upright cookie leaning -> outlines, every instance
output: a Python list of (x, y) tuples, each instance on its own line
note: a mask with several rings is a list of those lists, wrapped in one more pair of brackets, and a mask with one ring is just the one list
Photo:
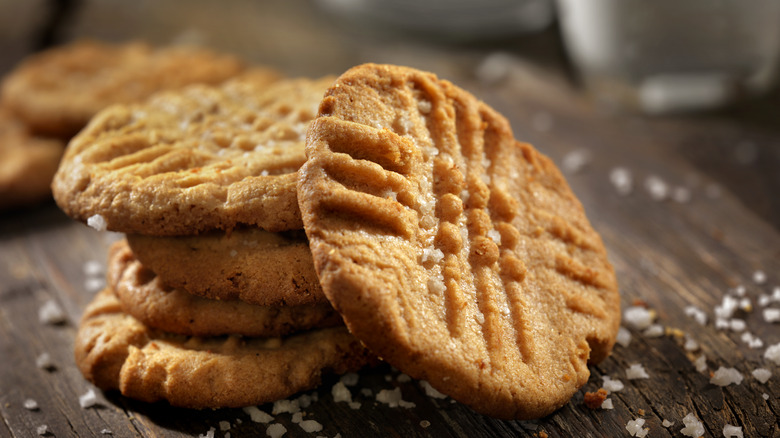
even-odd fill
[(601, 239), (587, 220), (582, 207), (553, 163), (531, 146), (516, 141), (507, 120), (474, 96), (433, 74), (402, 67), (367, 64), (347, 71), (328, 90), (307, 136), (307, 161), (299, 172), (298, 199), (316, 268), (325, 294), (344, 319), (351, 332), (379, 356), (409, 375), (429, 381), (435, 388), (485, 414), (502, 418), (527, 419), (545, 416), (565, 404), (590, 376), (587, 364), (602, 361), (611, 351), (620, 322), (619, 297), (615, 276)]

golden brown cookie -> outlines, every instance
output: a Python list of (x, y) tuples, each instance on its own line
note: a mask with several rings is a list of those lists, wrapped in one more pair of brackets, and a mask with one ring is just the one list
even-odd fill
[(516, 141), (507, 120), (471, 94), (429, 73), (403, 67), (368, 64), (348, 70), (328, 91), (307, 136), (307, 162), (299, 172), (299, 201), (314, 260), (326, 296), (343, 317), (351, 332), (382, 358), (405, 373), (428, 381), (438, 390), (489, 416), (524, 419), (545, 416), (565, 404), (589, 377), (588, 362), (597, 363), (610, 353), (620, 323), (619, 297), (615, 276), (600, 237), (589, 224), (581, 205), (554, 164), (528, 144)]
[(110, 44), (85, 40), (58, 47), (30, 56), (5, 78), (2, 85), (2, 101), (37, 133), (68, 138), (78, 132), (97, 112), (111, 104), (139, 101), (160, 90), (176, 88), (195, 83), (218, 83), (237, 74), (244, 68), (243, 62), (234, 56), (216, 53), (202, 48), (180, 47), (155, 48), (143, 43)]
[(171, 405), (192, 408), (216, 408), (254, 405), (286, 398), (295, 393), (317, 387), (323, 373), (344, 373), (357, 370), (376, 361), (344, 327), (327, 328), (297, 334), (286, 338), (196, 337), (169, 334), (148, 328), (130, 316), (123, 313), (119, 302), (109, 288), (99, 293), (85, 311), (75, 340), (75, 360), (85, 378), (104, 390), (119, 389), (123, 395), (146, 402), (167, 400)]
[(214, 229), (229, 230), (243, 223), (272, 231), (302, 229), (296, 196), (296, 171), (305, 159), (303, 148), (305, 132), (316, 112), (317, 105), (332, 78), (316, 80), (292, 79), (256, 86), (251, 79), (239, 78), (217, 87), (193, 86), (174, 92), (162, 92), (141, 104), (117, 105), (100, 112), (81, 133), (70, 142), (53, 183), (53, 193), (58, 205), (71, 217), (83, 221), (100, 214), (106, 222), (108, 230), (149, 235), (191, 235)]
[(265, 306), (290, 306), (324, 304), (328, 303), (319, 283), (306, 237), (303, 230), (273, 233), (254, 228), (240, 228), (229, 233), (213, 232), (195, 236), (159, 237), (131, 234), (126, 237), (136, 258), (146, 267), (159, 276), (162, 283), (169, 287), (207, 298), (225, 300), (240, 300), (247, 303)]
[(50, 184), (64, 150), (64, 144), (61, 140), (41, 138), (32, 135), (24, 124), (7, 112), (4, 108), (0, 108), (0, 209), (5, 209), (33, 204), (51, 198)]
[(195, 336), (214, 336), (230, 334), (235, 335), (262, 337), (280, 336), (306, 330), (343, 325), (340, 315), (327, 302), (319, 304), (291, 306), (259, 306), (236, 300), (225, 301), (202, 298), (177, 289), (172, 289), (164, 285), (156, 275), (137, 260), (124, 239), (114, 243), (109, 250), (109, 256), (107, 277), (110, 286), (119, 300), (124, 311), (149, 327), (173, 333)]

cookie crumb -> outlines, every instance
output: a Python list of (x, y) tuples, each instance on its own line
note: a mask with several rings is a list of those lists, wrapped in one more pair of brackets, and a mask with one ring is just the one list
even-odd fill
[(107, 223), (104, 217), (100, 214), (96, 214), (91, 216), (87, 219), (87, 225), (100, 232), (107, 230)]
[(243, 408), (243, 411), (250, 416), (251, 421), (258, 423), (262, 423), (265, 424), (269, 423), (274, 420), (274, 417), (261, 410), (255, 406), (248, 406)]
[(584, 402), (587, 407), (591, 409), (596, 409), (602, 406), (604, 402), (607, 398), (608, 394), (607, 390), (603, 388), (599, 388), (596, 392), (586, 392), (584, 395)]
[(31, 399), (26, 399), (23, 403), (24, 408), (31, 411), (40, 409), (38, 404), (35, 400)]
[(66, 315), (59, 305), (53, 299), (49, 299), (40, 307), (38, 312), (39, 320), (42, 324), (56, 325), (64, 323), (66, 320)]
[(79, 397), (79, 403), (82, 409), (86, 409), (95, 406), (97, 403), (97, 397), (93, 389), (89, 389), (87, 392)]

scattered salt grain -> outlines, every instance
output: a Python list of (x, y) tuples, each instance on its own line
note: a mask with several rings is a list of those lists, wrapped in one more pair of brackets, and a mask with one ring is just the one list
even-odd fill
[(762, 307), (768, 306), (771, 302), (772, 301), (771, 296), (770, 296), (766, 294), (761, 294), (758, 298), (758, 304)]
[(421, 113), (425, 114), (429, 114), (432, 109), (432, 104), (430, 101), (422, 99), (418, 101), (418, 109)]
[(758, 270), (754, 272), (752, 276), (753, 282), (760, 285), (765, 283), (767, 279), (765, 272), (761, 270)]
[(200, 434), (199, 433), (198, 438), (214, 438), (215, 434), (215, 429), (216, 428), (212, 427), (204, 434)]
[(704, 435), (705, 431), (702, 422), (697, 419), (692, 413), (688, 413), (682, 420), (685, 426), (681, 431), (682, 435), (693, 437), (700, 437)]
[(741, 373), (734, 368), (727, 368), (721, 366), (715, 372), (711, 378), (710, 383), (723, 387), (727, 386), (731, 384), (741, 384), (743, 377)]
[(705, 372), (708, 368), (706, 363), (706, 359), (707, 360), (705, 355), (701, 355), (694, 361), (694, 365), (697, 371), (701, 373)]
[(424, 381), (420, 381), (420, 384), (423, 388), (427, 396), (430, 397), (439, 399), (443, 399), (447, 397), (445, 394), (443, 394), (431, 386), (429, 382), (422, 380)]
[(97, 397), (93, 389), (89, 389), (87, 392), (79, 397), (79, 403), (82, 409), (86, 409), (95, 406), (97, 403)]
[(336, 402), (344, 402), (348, 404), (352, 409), (358, 409), (361, 407), (361, 403), (357, 402), (353, 402), (351, 393), (348, 389), (343, 382), (339, 381), (333, 386), (331, 392), (335, 403)]
[(642, 379), (648, 379), (649, 377), (646, 371), (642, 365), (637, 363), (638, 364), (632, 364), (626, 371), (626, 376), (629, 380)]
[(39, 309), (38, 315), (40, 323), (54, 325), (64, 323), (66, 320), (66, 316), (64, 312), (56, 302), (52, 299), (45, 302)]
[(768, 323), (780, 322), (780, 309), (774, 308), (766, 308), (762, 311), (764, 320)]
[(726, 438), (744, 438), (742, 427), (734, 426), (729, 424), (725, 424), (723, 430), (723, 436)]
[(369, 388), (362, 388), (360, 391), (361, 394), (366, 397), (372, 397), (373, 395), (373, 393), (371, 389)]
[(87, 225), (100, 232), (107, 230), (107, 223), (104, 217), (100, 213), (92, 216), (87, 219)]
[(772, 300), (776, 302), (780, 302), (780, 286), (773, 287)]
[(382, 403), (387, 404), (391, 407), (397, 407), (412, 408), (416, 406), (414, 403), (402, 400), (401, 388), (396, 388), (392, 390), (381, 390), (376, 396), (377, 401)]
[(620, 195), (627, 195), (631, 193), (633, 189), (633, 177), (631, 173), (628, 169), (621, 167), (616, 167), (610, 171), (609, 178), (610, 181)]
[(238, 251), (234, 249), (232, 249), (229, 254), (230, 257), (236, 257), (238, 253)]
[(266, 433), (269, 437), (274, 438), (278, 438), (283, 436), (287, 431), (287, 430), (282, 424), (276, 423), (268, 426)]
[(301, 412), (296, 412), (298, 413), (293, 414), (291, 418), (292, 423), (296, 423), (295, 424), (302, 422), (300, 421), (303, 421), (303, 413)]
[(762, 398), (765, 400), (769, 400), (770, 397), (769, 394), (765, 393), (762, 393)]
[(610, 378), (610, 377), (606, 375), (602, 377), (603, 382), (602, 387), (609, 392), (619, 392), (624, 388), (624, 384), (619, 380)]
[(36, 359), (36, 365), (39, 369), (48, 370), (52, 370), (56, 367), (53, 362), (49, 353), (41, 353)]
[(654, 201), (662, 201), (666, 199), (669, 195), (669, 188), (668, 184), (659, 177), (654, 175), (645, 178), (644, 187), (647, 192)]
[(780, 365), (780, 342), (767, 348), (764, 355), (764, 358), (773, 362), (777, 365)]
[(687, 335), (686, 334), (684, 346), (683, 347), (686, 351), (691, 352), (699, 350), (700, 346), (696, 340)]
[(589, 150), (580, 148), (569, 152), (563, 157), (561, 164), (562, 170), (568, 173), (577, 173), (590, 163), (591, 159), (591, 154)]
[(221, 421), (218, 424), (221, 432), (222, 431), (227, 431), (231, 429), (231, 423), (227, 421)]
[(666, 419), (665, 418), (662, 422), (662, 426), (666, 428), (668, 428), (675, 424), (673, 423), (675, 422), (670, 421)]
[(36, 431), (37, 435), (42, 436), (47, 435), (48, 433), (48, 426), (44, 424), (37, 427)]
[(688, 188), (679, 186), (673, 189), (671, 193), (671, 198), (676, 202), (682, 204), (690, 202), (691, 198), (691, 192)]
[(261, 410), (255, 406), (248, 406), (243, 408), (243, 411), (250, 416), (250, 418), (253, 422), (267, 424), (274, 420), (274, 417)]
[(739, 309), (748, 312), (752, 311), (753, 305), (752, 307), (752, 302), (750, 298), (742, 298), (739, 302)]
[(691, 317), (697, 322), (701, 325), (705, 325), (707, 321), (707, 316), (705, 312), (697, 307), (692, 305), (685, 308), (685, 314), (690, 317)]
[(767, 382), (770, 378), (772, 374), (771, 371), (765, 368), (758, 368), (754, 370), (753, 370), (751, 374), (752, 374), (754, 378), (763, 384)]
[(636, 419), (628, 421), (626, 425), (626, 429), (631, 436), (640, 437), (645, 437), (650, 430), (647, 428), (642, 428), (645, 422), (645, 420), (641, 418)]
[(359, 380), (359, 375), (356, 373), (347, 373), (340, 378), (340, 382), (341, 382), (346, 386), (353, 386), (357, 384)]
[(83, 267), (83, 271), (85, 275), (90, 276), (95, 276), (102, 275), (104, 272), (103, 264), (95, 260), (91, 260), (84, 263)]
[(745, 330), (746, 328), (746, 323), (744, 320), (740, 319), (731, 319), (729, 322), (729, 327), (732, 331), (737, 332), (741, 332)]
[(657, 324), (653, 324), (648, 327), (643, 331), (643, 336), (651, 338), (655, 338), (663, 336), (664, 332), (664, 329), (662, 325)]
[(549, 112), (543, 111), (539, 111), (532, 115), (531, 120), (532, 127), (537, 131), (542, 132), (549, 132), (552, 128), (554, 124), (554, 120), (552, 116)]
[(420, 420), (420, 425), (422, 428), (426, 428), (430, 426), (431, 425), (430, 421), (426, 420), (422, 420), (421, 422)]
[(312, 403), (312, 401), (316, 401), (317, 399), (317, 395), (316, 393), (313, 395), (304, 394), (297, 398), (296, 400), (300, 408), (308, 408)]
[(276, 415), (280, 413), (294, 413), (300, 411), (300, 403), (296, 400), (278, 400), (274, 402), (272, 410), (272, 415)]
[(739, 300), (729, 295), (724, 295), (721, 304), (715, 308), (715, 313), (718, 318), (727, 319), (731, 318), (736, 310), (739, 308)]
[(653, 322), (655, 315), (653, 312), (641, 306), (633, 306), (628, 308), (624, 312), (624, 322), (631, 328), (639, 330), (643, 330), (649, 327)]
[(719, 185), (712, 183), (705, 188), (705, 193), (708, 198), (712, 199), (716, 199), (720, 197), (721, 195), (721, 189)]
[(411, 381), (411, 377), (409, 375), (402, 373), (397, 376), (396, 380), (401, 383), (407, 383)]
[(629, 347), (632, 337), (630, 331), (625, 328), (621, 326), (618, 331), (616, 338), (616, 342), (623, 347)]
[(741, 340), (751, 348), (755, 349), (763, 347), (763, 341), (749, 332), (744, 332), (741, 336)]
[(429, 260), (433, 261), (435, 263), (439, 263), (444, 257), (444, 253), (439, 249), (435, 249), (425, 248), (422, 253), (420, 261), (424, 263)]
[(105, 280), (102, 278), (96, 277), (86, 278), (84, 283), (84, 287), (87, 292), (96, 292), (103, 289), (105, 286)]
[(490, 230), (487, 232), (487, 236), (497, 245), (501, 245), (501, 233), (496, 230)]
[(307, 420), (299, 422), (299, 426), (306, 432), (311, 433), (320, 431), (324, 428), (322, 424), (314, 420)]
[(475, 75), (478, 80), (485, 84), (495, 84), (503, 80), (508, 77), (511, 71), (514, 61), (512, 56), (506, 53), (498, 52), (494, 52), (485, 57), (479, 64), (475, 71)]
[(23, 403), (24, 408), (30, 410), (37, 410), (39, 407), (36, 401), (32, 399), (26, 399)]
[(614, 407), (613, 402), (611, 398), (607, 398), (602, 402), (601, 407), (601, 409), (610, 410), (614, 409)]
[(113, 432), (110, 430), (105, 428), (100, 431), (100, 433), (104, 435), (113, 435)]

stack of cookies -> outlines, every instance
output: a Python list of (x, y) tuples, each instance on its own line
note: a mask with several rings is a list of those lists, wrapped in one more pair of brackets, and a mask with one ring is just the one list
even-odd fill
[(86, 310), (79, 332), (75, 355), (84, 375), (99, 386), (147, 401), (164, 399), (175, 405), (197, 407), (237, 406), (274, 400), (316, 385), (322, 370), (341, 372), (365, 365), (375, 356), (485, 415), (511, 419), (539, 418), (564, 405), (589, 378), (588, 364), (601, 362), (612, 350), (620, 320), (618, 287), (602, 241), (555, 165), (531, 146), (516, 140), (505, 118), (467, 92), (433, 74), (399, 66), (367, 64), (355, 67), (336, 78), (259, 81), (238, 78), (216, 87), (199, 86), (158, 94), (141, 104), (114, 106), (99, 113), (69, 145), (52, 187), (60, 208), (76, 219), (128, 235), (110, 253), (109, 285)]
[(51, 197), (50, 185), (67, 141), (87, 124), (96, 113), (111, 104), (139, 101), (160, 90), (177, 88), (194, 83), (217, 84), (243, 71), (244, 63), (234, 56), (216, 53), (206, 49), (179, 47), (155, 48), (140, 42), (116, 45), (84, 40), (58, 47), (30, 56), (3, 79), (0, 93), (0, 208), (9, 208), (37, 203)]

